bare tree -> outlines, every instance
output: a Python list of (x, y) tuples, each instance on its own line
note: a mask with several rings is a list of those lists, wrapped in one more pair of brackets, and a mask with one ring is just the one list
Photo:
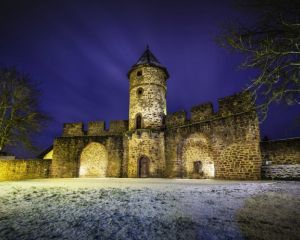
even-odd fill
[(227, 23), (218, 37), (217, 40), (222, 46), (234, 51), (245, 54), (245, 59), (240, 66), (243, 68), (251, 68), (259, 70), (259, 74), (253, 79), (247, 87), (253, 94), (258, 103), (257, 106), (261, 121), (265, 120), (268, 110), (270, 104), (274, 102), (283, 102), (290, 105), (295, 104), (300, 104), (300, 0), (253, 0), (251, 1), (237, 1), (237, 6), (242, 10), (248, 11), (251, 15), (252, 21), (245, 22), (237, 21)]
[(19, 72), (14, 68), (1, 68), (0, 71), (0, 152), (7, 146), (15, 146), (21, 143), (24, 146), (28, 149), (34, 149), (32, 138), (33, 134), (39, 132), (48, 120), (49, 118), (39, 110), (39, 98), (41, 94), (40, 90), (38, 88), (37, 84), (33, 83), (28, 75), (23, 74)]

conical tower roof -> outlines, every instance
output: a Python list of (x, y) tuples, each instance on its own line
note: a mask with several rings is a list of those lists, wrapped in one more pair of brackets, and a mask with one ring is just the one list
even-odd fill
[(130, 69), (127, 75), (129, 78), (129, 76), (131, 72), (132, 71), (138, 67), (142, 65), (147, 66), (154, 66), (160, 68), (165, 71), (168, 79), (169, 77), (169, 75), (167, 70), (159, 61), (150, 50), (149, 47), (150, 46), (147, 46), (145, 51), (144, 52), (138, 60)]

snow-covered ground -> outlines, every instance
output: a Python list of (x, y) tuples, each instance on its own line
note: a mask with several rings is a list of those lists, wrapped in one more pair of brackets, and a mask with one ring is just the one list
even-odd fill
[[(291, 226), (286, 222), (281, 231), (280, 224), (275, 228), (279, 231), (278, 239), (297, 239), (297, 235), (300, 236), (299, 225), (300, 182), (257, 181), (253, 182), (205, 180), (163, 179), (78, 178), (76, 179), (44, 179), (9, 182), (0, 182), (0, 239), (97, 239), (231, 239), (245, 239), (248, 230), (250, 238), (254, 226), (255, 232), (259, 231), (260, 223), (266, 225), (265, 220), (257, 220), (250, 215), (256, 211), (260, 212), (267, 211), (270, 206), (271, 212), (277, 213), (276, 221), (280, 221), (280, 215), (296, 226)], [(268, 212), (263, 214), (268, 220), (267, 227), (262, 230), (271, 229), (273, 217)], [(268, 233), (258, 235), (265, 239)], [(282, 215), (293, 213), (292, 217)], [(283, 205), (281, 201), (290, 203)], [(272, 210), (272, 206), (279, 210)], [(275, 205), (273, 199), (277, 199)]]

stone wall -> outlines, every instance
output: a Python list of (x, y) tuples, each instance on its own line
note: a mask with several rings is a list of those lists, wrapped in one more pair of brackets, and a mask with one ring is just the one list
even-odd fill
[(81, 123), (65, 123), (63, 127), (63, 136), (83, 136), (84, 134), (84, 128), (83, 123), (79, 122)]
[(13, 160), (4, 160), (0, 159), (0, 181), (11, 180), (31, 179), (38, 178), (45, 178), (49, 177), (50, 173), (51, 164), (51, 160), (36, 159), (24, 160), (17, 159)]
[(224, 97), (225, 98), (219, 98), (218, 101), (219, 108), (218, 115), (223, 117), (233, 115), (239, 113), (251, 111), (255, 106), (255, 104), (253, 100), (252, 99), (251, 93), (247, 91), (243, 91), (233, 95)]
[(106, 133), (105, 122), (103, 121), (93, 121), (88, 123), (88, 130), (87, 134), (90, 136), (95, 136), (104, 135)]
[(130, 95), (129, 110), (129, 130), (136, 130), (136, 120), (137, 116), (141, 116), (142, 120), (142, 128), (147, 128), (158, 129), (162, 128), (164, 117), (166, 114), (166, 73), (162, 69), (154, 67), (148, 66), (142, 66), (132, 71), (129, 76), (130, 84), (129, 97)]
[(262, 156), (264, 164), (268, 163), (269, 164), (275, 165), (294, 164), (300, 164), (300, 138), (292, 138), (290, 139), (275, 140), (265, 141), (261, 142), (261, 146)]
[(124, 138), (124, 155), (125, 153), (124, 162), (124, 176), (129, 177), (138, 177), (139, 160), (143, 157), (147, 157), (150, 161), (149, 168), (149, 177), (164, 177), (165, 167), (165, 153), (164, 132), (156, 131), (146, 129), (142, 129), (136, 131), (132, 133), (128, 133)]
[[(185, 113), (181, 111), (166, 117), (166, 135), (165, 139), (166, 143), (165, 149), (166, 153), (166, 175), (169, 177), (195, 177), (193, 166), (196, 161), (201, 161), (204, 175), (221, 179), (260, 179), (261, 175), (261, 161), (259, 125), (253, 102), (250, 101), (251, 98), (249, 92), (243, 92), (230, 97), (219, 99), (220, 107), (218, 112), (213, 113), (211, 104), (206, 104), (197, 106), (192, 109), (191, 119), (186, 119)], [(214, 170), (214, 174), (210, 173)]]
[(213, 107), (212, 103), (205, 103), (197, 106), (192, 107), (191, 112), (191, 122), (195, 122), (202, 121), (208, 119), (210, 119), (213, 115)]
[(82, 136), (104, 136), (115, 135), (119, 135), (127, 131), (128, 129), (128, 120), (114, 120), (110, 122), (110, 128), (106, 130), (106, 125), (104, 121), (92, 121), (88, 123), (88, 128), (86, 133), (84, 130), (84, 123), (66, 123), (64, 124), (63, 133), (63, 137)]
[[(93, 136), (71, 137), (61, 137), (54, 140), (53, 150), (52, 169), (52, 177), (78, 177), (79, 175), (81, 155), (83, 151), (89, 144), (94, 143), (98, 143), (104, 146), (107, 152), (107, 167), (105, 175), (107, 177), (121, 177), (121, 164), (123, 157), (123, 139), (122, 135), (109, 135), (107, 136)], [(97, 157), (97, 154), (92, 155)]]
[(127, 131), (128, 129), (128, 120), (119, 120), (115, 121), (111, 121), (110, 123), (110, 127), (108, 131), (111, 134), (121, 134)]
[(82, 177), (106, 177), (107, 175), (108, 163), (108, 153), (104, 145), (97, 142), (91, 142), (83, 149), (81, 154), (80, 156), (79, 165), (80, 163), (79, 172), (79, 176)]
[(186, 116), (186, 112), (182, 110), (174, 113), (168, 114), (165, 119), (165, 126), (168, 128), (176, 127), (181, 126), (186, 124), (187, 117)]
[(292, 180), (300, 180), (300, 164), (295, 164), (291, 165), (271, 165), (263, 166), (262, 169), (262, 177), (265, 179), (273, 179)]

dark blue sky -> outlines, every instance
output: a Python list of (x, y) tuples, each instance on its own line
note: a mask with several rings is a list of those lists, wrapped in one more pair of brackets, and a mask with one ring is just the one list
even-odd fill
[[(41, 82), (41, 87), (44, 93), (41, 102), (41, 108), (53, 117), (53, 122), (38, 138), (40, 147), (44, 148), (52, 144), (54, 137), (61, 135), (63, 122), (128, 119), (128, 82), (126, 74), (129, 69), (138, 59), (148, 43), (155, 56), (168, 68), (169, 73), (167, 101), (168, 113), (183, 109), (188, 110), (194, 105), (209, 101), (213, 102), (217, 111), (217, 98), (230, 95), (243, 89), (249, 80), (256, 75), (254, 71), (239, 70), (238, 65), (244, 57), (221, 48), (216, 44), (214, 39), (224, 21), (241, 17), (247, 22), (252, 16), (244, 16), (232, 7), (231, 1), (194, 1), (190, 0), (180, 1), (145, 0), (75, 1), (52, 0), (30, 1), (0, 0), (0, 65), (15, 65), (19, 70), (30, 74), (34, 80)], [(296, 118), (299, 114), (299, 106), (290, 107), (273, 105), (267, 119), (261, 126), (262, 136), (267, 135), (272, 139), (300, 136), (300, 126), (296, 124)]]

